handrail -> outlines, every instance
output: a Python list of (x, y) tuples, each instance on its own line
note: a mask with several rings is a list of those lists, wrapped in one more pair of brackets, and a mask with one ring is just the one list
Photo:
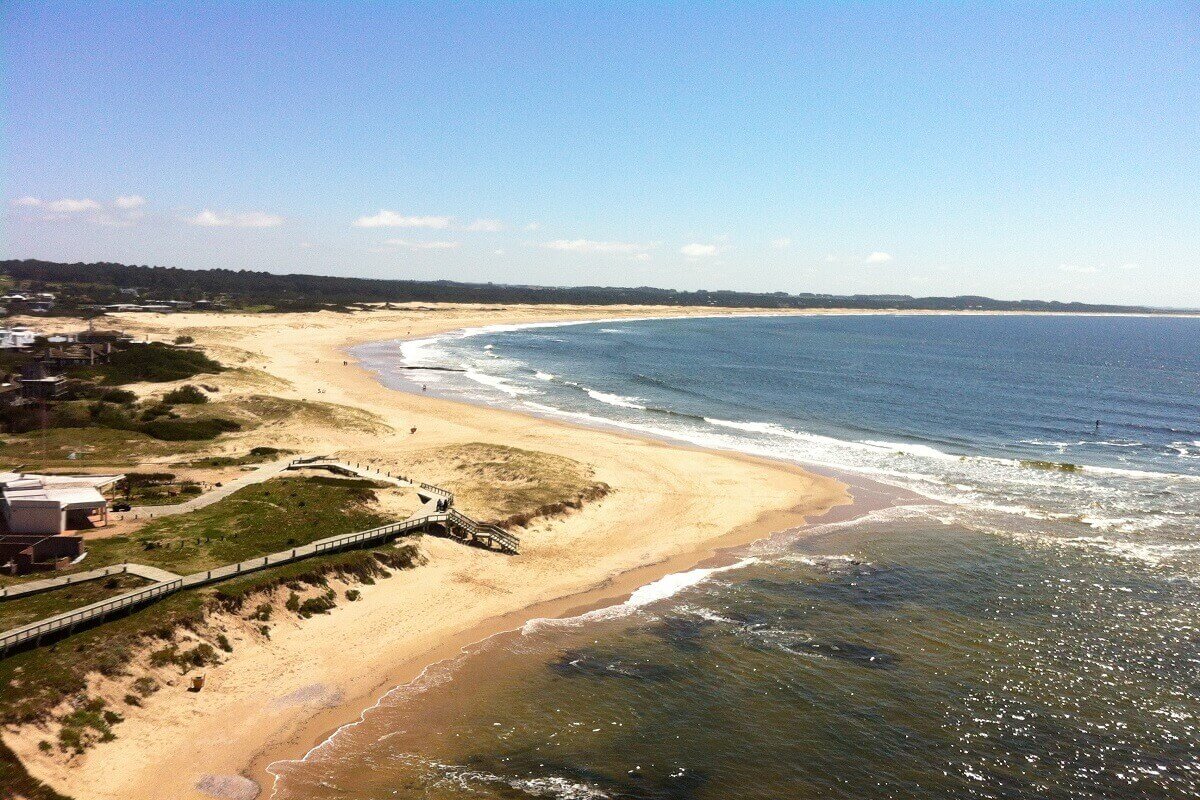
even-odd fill
[(71, 627), (86, 620), (106, 616), (114, 611), (132, 607), (141, 603), (176, 591), (183, 586), (183, 578), (138, 589), (33, 623), (10, 630), (0, 636), (0, 652), (15, 644)]
[[(361, 543), (408, 532), (437, 522), (462, 528), (474, 539), (487, 539), (489, 543), (498, 543), (502, 550), (512, 553), (519, 552), (519, 538), (493, 524), (477, 522), (448, 504), (446, 509), (361, 531), (329, 537), (303, 546), (235, 563), (144, 587), (42, 620), (0, 633), (0, 654), (14, 646), (88, 621), (162, 597), (180, 590), (213, 582), (237, 575), (287, 563)], [(430, 484), (412, 482), (430, 491), (439, 493), (452, 502), (453, 494)], [(298, 459), (290, 463), (313, 463), (333, 459), (313, 458), (304, 460)], [(128, 570), (128, 564), (103, 568), (124, 572)], [(73, 576), (67, 576), (62, 586), (71, 584)], [(76, 583), (85, 579), (82, 574), (74, 577)]]

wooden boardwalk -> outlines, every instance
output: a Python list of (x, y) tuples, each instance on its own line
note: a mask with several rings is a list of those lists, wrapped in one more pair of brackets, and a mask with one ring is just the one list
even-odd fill
[(24, 597), (118, 574), (130, 574), (147, 579), (155, 583), (166, 582), (181, 577), (153, 566), (130, 563), (123, 563), (58, 577), (24, 582), (0, 588), (0, 601)]
[[(402, 521), (359, 532), (330, 537), (299, 547), (181, 577), (157, 568), (133, 564), (118, 565), (62, 578), (35, 582), (43, 586), (23, 593), (27, 595), (101, 577), (121, 571), (155, 580), (154, 584), (8, 631), (0, 633), (0, 656), (20, 647), (35, 645), (47, 637), (67, 635), (78, 628), (96, 623), (116, 614), (127, 612), (183, 589), (198, 587), (252, 572), (338, 551), (371, 545), (416, 531), (440, 527), (447, 535), (465, 542), (514, 554), (519, 552), (519, 538), (496, 526), (480, 523), (452, 508), (453, 494), (439, 487), (390, 476), (395, 480), (416, 486), (425, 503), (417, 513)], [(370, 469), (325, 459), (301, 462), (296, 468), (344, 469), (362, 477), (369, 477)]]

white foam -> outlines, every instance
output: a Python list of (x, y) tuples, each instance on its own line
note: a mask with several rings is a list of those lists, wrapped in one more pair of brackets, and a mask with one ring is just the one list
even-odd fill
[(636, 402), (637, 398), (632, 398), (591, 389), (586, 389), (586, 393), (592, 398), (600, 402), (619, 407), (631, 409), (645, 410), (646, 406)]
[(518, 396), (536, 394), (532, 389), (511, 384), (507, 379), (479, 371), (473, 368), (467, 368), (463, 373), (464, 377), (481, 384), (498, 390), (514, 397)]

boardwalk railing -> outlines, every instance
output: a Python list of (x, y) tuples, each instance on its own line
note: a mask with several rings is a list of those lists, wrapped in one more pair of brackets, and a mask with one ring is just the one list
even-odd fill
[[(178, 578), (164, 581), (8, 631), (0, 635), (0, 653), (29, 642), (35, 642), (48, 635), (70, 631), (80, 625), (99, 621), (106, 617), (158, 599), (185, 588), (192, 588), (267, 568), (297, 561), (317, 555), (360, 546), (398, 536), (435, 524), (444, 525), (451, 536), (488, 547), (496, 546), (503, 552), (515, 554), (519, 552), (519, 538), (494, 525), (479, 523), (456, 509), (448, 508), (416, 515), (406, 520), (362, 531), (330, 537), (302, 546)], [(452, 501), (452, 495), (437, 487), (425, 484), (418, 484), (445, 496), (440, 499)], [(130, 568), (147, 569), (138, 565), (116, 565), (113, 572), (136, 571)], [(436, 509), (438, 504), (430, 500), (425, 509)], [(86, 579), (82, 574), (75, 581)]]
[(25, 642), (38, 640), (42, 637), (105, 618), (115, 613), (155, 600), (179, 590), (183, 585), (183, 578), (136, 590), (8, 631), (0, 635), (0, 653)]
[(114, 575), (123, 574), (128, 571), (128, 565), (120, 564), (65, 576), (31, 581), (14, 585), (0, 587), (0, 601), (28, 596), (76, 584), (95, 580)]

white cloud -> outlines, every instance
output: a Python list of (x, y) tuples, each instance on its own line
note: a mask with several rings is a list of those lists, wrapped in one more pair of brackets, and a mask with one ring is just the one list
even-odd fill
[(414, 241), (399, 239), (388, 239), (385, 243), (390, 246), (414, 251), (421, 250), (447, 250), (459, 248), (460, 243), (455, 241)]
[(535, 222), (528, 223), (524, 226), (526, 231), (535, 231), (540, 230), (542, 226), (540, 222)]
[(636, 261), (643, 262), (651, 261), (651, 257), (648, 253), (643, 252), (637, 253), (631, 256), (631, 259)]
[(38, 198), (31, 196), (24, 196), (11, 201), (11, 205), (19, 207), (39, 207), (43, 205), (43, 201)]
[(502, 221), (493, 219), (481, 219), (476, 220), (467, 226), (466, 230), (470, 231), (489, 232), (499, 232), (504, 230), (505, 226)]
[(690, 243), (680, 248), (680, 253), (689, 258), (695, 258), (708, 257), (716, 255), (718, 251), (717, 245), (712, 244)]
[(863, 264), (870, 266), (876, 266), (886, 264), (894, 260), (894, 257), (888, 253), (880, 251), (875, 251), (868, 255), (864, 260)]
[(80, 199), (65, 198), (45, 203), (44, 207), (53, 212), (60, 213), (73, 213), (98, 210), (102, 208), (101, 204), (91, 199)]
[(1126, 263), (1120, 266), (1120, 269), (1126, 271), (1131, 271), (1140, 269), (1140, 264), (1129, 262), (1131, 263)]
[(833, 254), (828, 254), (824, 259), (826, 263), (836, 263), (840, 261), (840, 259), (837, 255)]
[(771, 246), (776, 249), (788, 249), (792, 244), (792, 239), (785, 237), (781, 237), (771, 240)]
[(366, 228), (387, 227), (444, 229), (449, 227), (451, 223), (451, 218), (446, 216), (433, 216), (429, 215), (407, 216), (382, 208), (377, 214), (361, 217), (354, 221), (353, 226)]
[(634, 253), (646, 250), (648, 245), (636, 243), (608, 241), (599, 241), (582, 239), (574, 240), (555, 240), (542, 243), (542, 247), (553, 250), (584, 253)]
[(114, 204), (117, 208), (129, 210), (138, 208), (144, 205), (146, 202), (145, 198), (139, 195), (126, 195), (115, 198)]
[(262, 228), (278, 226), (284, 222), (283, 217), (276, 215), (257, 211), (238, 213), (219, 213), (207, 209), (186, 219), (191, 224), (203, 227), (221, 227)]
[(1060, 271), (1075, 274), (1095, 274), (1097, 270), (1094, 266), (1086, 266), (1067, 264), (1062, 264), (1059, 268)]
[(497, 249), (493, 251), (495, 255), (499, 256), (503, 256), (505, 254), (505, 250), (503, 249)]

